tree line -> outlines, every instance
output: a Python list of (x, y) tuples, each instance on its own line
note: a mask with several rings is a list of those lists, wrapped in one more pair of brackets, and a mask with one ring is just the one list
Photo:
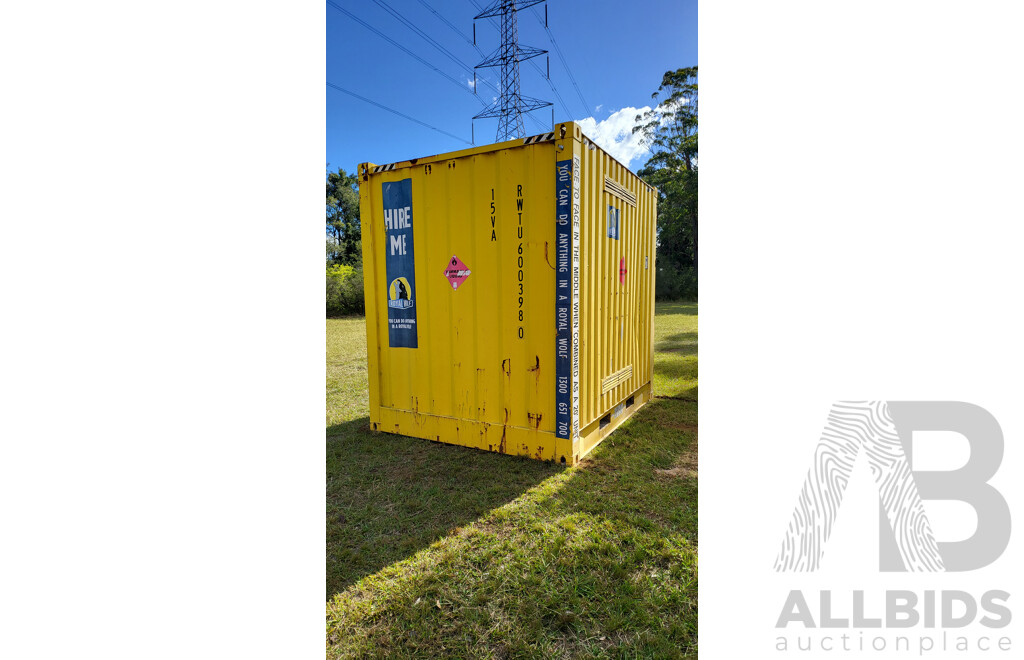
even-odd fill
[(643, 144), (653, 153), (638, 175), (659, 190), (657, 217), (657, 268), (655, 294), (657, 300), (697, 300), (698, 187), (697, 183), (698, 157), (697, 66), (665, 72), (661, 85), (651, 98), (661, 99), (654, 109), (637, 116), (633, 132), (641, 134)]
[[(651, 96), (658, 101), (656, 108), (636, 116), (633, 134), (640, 134), (642, 143), (652, 154), (638, 175), (648, 183), (658, 188), (656, 281), (655, 292), (657, 300), (697, 300), (698, 230), (697, 180), (698, 164), (698, 105), (697, 66), (665, 72), (660, 86)], [(328, 171), (326, 179), (326, 264), (327, 292), (326, 311), (328, 317), (365, 313), (359, 215), (358, 177), (339, 167), (336, 171)]]
[(347, 174), (340, 166), (336, 172), (328, 171), (326, 185), (326, 316), (331, 317), (365, 313), (359, 208), (358, 180), (356, 174)]

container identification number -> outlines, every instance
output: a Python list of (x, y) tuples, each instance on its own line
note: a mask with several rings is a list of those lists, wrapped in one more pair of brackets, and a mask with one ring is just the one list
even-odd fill
[(522, 185), (517, 185), (517, 196), (518, 236), (519, 240), (518, 247), (518, 275), (518, 320), (521, 325), (518, 328), (518, 338), (524, 339), (524, 329), (522, 324), (524, 323), (524, 299), (523, 295), (524, 291), (524, 280), (523, 231), (522, 214), (523, 216), (523, 201)]
[[(524, 270), (524, 249), (523, 238), (524, 232), (522, 220), (524, 203), (522, 185), (517, 185), (516, 197), (518, 246), (517, 247), (517, 272), (518, 298), (517, 316), (518, 322), (517, 334), (519, 339), (524, 339), (524, 325), (525, 321), (524, 310), (524, 283), (525, 279)], [(491, 241), (496, 241), (495, 217), (496, 219), (495, 189), (491, 188), (490, 217), (492, 229)]]

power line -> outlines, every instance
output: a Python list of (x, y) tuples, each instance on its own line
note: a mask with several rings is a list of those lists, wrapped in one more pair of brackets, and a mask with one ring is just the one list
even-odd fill
[[(448, 49), (441, 45), (429, 35), (412, 24), (410, 20), (399, 11), (391, 7), (382, 0), (374, 0), (377, 5), (399, 20), (405, 26), (420, 36), (445, 56), (458, 64), (469, 74), (475, 74), (474, 69), (468, 64), (455, 55)], [(495, 91), (499, 91), (497, 85), (487, 80), (482, 81), (486, 86)], [(432, 12), (430, 5), (426, 5)], [(474, 75), (474, 86), (476, 80)]]
[(523, 115), (529, 111), (552, 105), (551, 103), (523, 95), (521, 91), (520, 72), (520, 63), (547, 52), (545, 50), (519, 44), (516, 14), (521, 10), (546, 0), (493, 0), (489, 6), (473, 18), (480, 19), (495, 16), (501, 16), (499, 47), (494, 53), (477, 64), (477, 68), (496, 67), (500, 69), (501, 81), (500, 98), (473, 118), (498, 118), (497, 141), (526, 136)]
[[(546, 131), (549, 127), (544, 123), (539, 120), (533, 115), (528, 112), (524, 114), (537, 125), (542, 131)], [(468, 0), (481, 14), (485, 11), (482, 6), (474, 0)], [(486, 17), (494, 27), (500, 31), (500, 26), (496, 18), (490, 17)], [(468, 40), (468, 37), (449, 23), (448, 23), (454, 30)], [(484, 52), (474, 43), (473, 45), (481, 56), (484, 56)], [(539, 68), (532, 59), (529, 62), (540, 72)], [(422, 4), (426, 4), (423, 0), (419, 0)], [(548, 81), (550, 86), (551, 83), (550, 78)]]
[[(566, 118), (571, 118), (572, 114), (569, 110), (567, 105), (554, 84), (549, 75), (545, 74), (540, 68), (538, 64), (532, 59), (528, 61), (535, 70), (544, 77), (550, 87), (562, 106), (566, 114)], [(482, 6), (475, 0), (467, 0), (481, 12), (483, 11)], [(492, 18), (487, 18), (495, 28), (499, 27), (496, 19)], [(483, 53), (478, 47), (478, 52)], [(422, 4), (425, 0), (419, 0)]]
[(539, 74), (546, 79), (553, 92), (565, 111), (567, 118), (571, 118), (572, 113), (569, 110), (566, 104), (549, 76), (546, 76), (544, 71), (541, 70), (539, 66), (533, 59), (529, 60), (528, 61)]
[[(465, 63), (443, 46), (405, 18), (401, 13), (389, 6), (381, 0), (374, 0), (375, 3), (412, 30), (450, 59), (464, 68), (468, 73), (473, 74), (475, 70)], [(496, 92), (500, 91), (497, 86), (485, 79), (481, 81)], [(546, 130), (548, 126), (531, 116), (531, 118), (542, 130)], [(482, 104), (486, 107), (487, 103), (478, 97)], [(423, 3), (429, 9), (433, 10), (430, 6)], [(474, 77), (475, 82), (481, 79)], [(440, 17), (440, 14), (435, 13)]]
[[(375, 3), (418, 35), (440, 52), (457, 64), (461, 66), (470, 74), (474, 74), (475, 70), (453, 54), (446, 48), (405, 17), (403, 13), (393, 8), (382, 0), (374, 0)], [(420, 0), (424, 5), (455, 30), (461, 34), (456, 28), (426, 3)], [(485, 79), (481, 81), (496, 92), (500, 92), (497, 86)], [(543, 130), (547, 129), (546, 125), (535, 118), (531, 116), (532, 120)], [(481, 80), (475, 76), (474, 81)], [(464, 34), (463, 37), (468, 39)]]
[(387, 111), (409, 120), (472, 146), (472, 143), (452, 134), (393, 109), (384, 105), (343, 88), (328, 81), (325, 85), (342, 92)]
[[(424, 0), (418, 0), (418, 2), (430, 11), (448, 26), (452, 30), (461, 37), (476, 50), (479, 55), (483, 57), (485, 54), (477, 45), (474, 40), (449, 21)], [(484, 80), (491, 88), (497, 91), (496, 87), (488, 81)], [(474, 81), (478, 80), (474, 72)], [(474, 85), (478, 84), (475, 81)]]
[[(488, 103), (472, 91), (462, 82), (446, 73), (393, 39), (332, 0), (326, 0), (329, 5), (348, 16), (355, 21), (431, 69), (438, 73), (475, 98), (482, 106), (487, 107)], [(360, 96), (348, 90), (343, 89), (331, 83), (326, 83), (338, 90), (356, 97), (393, 113), (471, 145), (473, 144), (435, 127), (429, 125), (392, 109)], [(543, 130), (547, 129), (546, 125), (540, 122), (536, 118), (531, 116), (532, 120)], [(485, 81), (492, 89), (497, 90), (495, 86), (487, 81)]]
[(436, 49), (457, 64), (465, 69), (468, 74), (473, 75), (474, 69), (465, 63), (407, 19), (399, 12), (391, 7), (381, 0), (374, 0), (375, 3), (420, 36)]
[[(549, 127), (530, 113), (526, 113), (527, 117), (543, 130), (546, 131)], [(465, 39), (469, 41), (469, 37), (463, 33), (442, 17), (438, 15), (448, 25)], [(494, 27), (500, 31), (500, 27), (498, 21), (492, 17), (487, 17), (487, 19)], [(468, 0), (481, 14), (484, 11), (482, 6), (474, 0)], [(485, 56), (484, 52), (474, 43), (470, 41), (474, 47), (481, 56)], [(531, 59), (529, 61), (539, 73), (540, 71), (539, 66)], [(555, 90), (549, 78), (548, 82), (557, 96), (557, 90)], [(417, 0), (422, 4), (430, 8), (424, 0)]]
[(548, 35), (552, 45), (561, 61), (569, 77), (572, 84), (576, 90), (582, 103), (585, 107), (587, 116), (590, 116), (590, 106), (585, 99), (581, 90), (559, 46), (556, 41), (554, 36), (550, 29), (540, 15), (536, 8), (532, 9), (535, 16), (544, 28)]
[[(445, 55), (466, 69), (469, 73), (473, 74), (474, 70), (428, 35), (414, 25), (402, 15), (381, 0), (374, 0), (374, 2), (423, 38)], [(433, 12), (454, 30), (462, 36), (483, 55), (482, 51), (454, 26), (444, 18), (429, 5), (422, 0), (419, 0), (425, 7)], [(498, 87), (485, 78), (481, 81), (494, 91), (500, 93)], [(546, 130), (547, 126), (531, 115), (530, 117), (542, 130)], [(475, 76), (474, 81), (481, 80)]]
[(424, 0), (418, 0), (418, 2), (433, 13), (454, 31), (465, 39), (468, 43), (474, 47), (481, 56), (484, 56), (484, 52), (475, 44), (473, 40), (445, 18)]
[(328, 4), (348, 16), (387, 41), (454, 83), (461, 89), (474, 96), (484, 107), (488, 104), (467, 88), (466, 83), (463, 83), (439, 69), (372, 26), (331, 0), (327, 0)]

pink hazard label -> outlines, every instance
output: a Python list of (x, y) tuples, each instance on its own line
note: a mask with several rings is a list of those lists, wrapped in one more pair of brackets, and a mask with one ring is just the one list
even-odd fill
[(457, 290), (463, 281), (467, 279), (471, 272), (464, 262), (455, 255), (449, 261), (444, 272), (444, 276), (448, 279), (452, 286), (453, 290)]

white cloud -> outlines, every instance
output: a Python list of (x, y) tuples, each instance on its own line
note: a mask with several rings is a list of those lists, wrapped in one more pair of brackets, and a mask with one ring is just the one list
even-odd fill
[(595, 112), (600, 112), (603, 106), (603, 104), (600, 104), (595, 107)]
[(640, 144), (640, 134), (632, 134), (632, 129), (635, 124), (635, 117), (650, 110), (649, 105), (641, 108), (627, 107), (612, 113), (606, 120), (598, 121), (592, 116), (578, 121), (584, 133), (598, 145), (629, 168), (633, 160), (648, 155), (647, 149)]
[(474, 78), (467, 78), (467, 85), (468, 85), (470, 89), (474, 89), (476, 84), (476, 82)]

